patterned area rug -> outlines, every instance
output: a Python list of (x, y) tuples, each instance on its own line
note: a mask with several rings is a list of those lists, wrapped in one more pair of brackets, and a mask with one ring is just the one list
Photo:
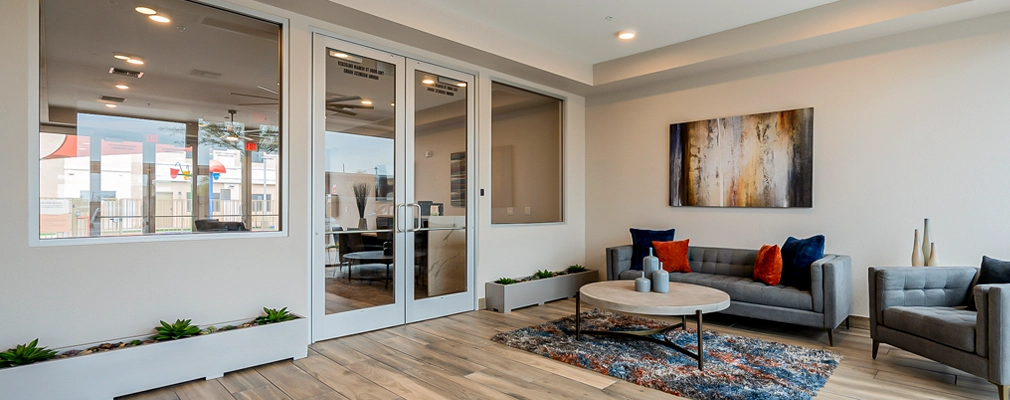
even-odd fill
[[(704, 334), (705, 370), (699, 371), (695, 360), (672, 349), (648, 342), (584, 334), (581, 341), (576, 341), (574, 335), (575, 319), (574, 315), (539, 325), (497, 334), (491, 340), (665, 392), (694, 399), (810, 399), (822, 388), (843, 357), (832, 351), (812, 349), (753, 338), (718, 333), (706, 330)], [(663, 328), (667, 323), (594, 309), (582, 314), (582, 329), (618, 331)], [(678, 330), (667, 332), (668, 339), (692, 352), (697, 351), (696, 329)]]

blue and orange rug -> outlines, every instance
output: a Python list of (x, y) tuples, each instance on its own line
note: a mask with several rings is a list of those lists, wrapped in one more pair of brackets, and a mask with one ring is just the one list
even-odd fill
[[(832, 351), (812, 349), (753, 338), (704, 331), (705, 371), (698, 370), (696, 361), (672, 349), (647, 342), (585, 334), (579, 342), (574, 337), (575, 315), (541, 324), (495, 335), (492, 340), (510, 346), (672, 394), (699, 400), (708, 399), (810, 399), (822, 388), (843, 357)], [(582, 328), (590, 330), (636, 330), (661, 328), (667, 324), (658, 321), (593, 309), (582, 314)], [(667, 332), (668, 339), (691, 351), (697, 351), (696, 329), (678, 330)]]

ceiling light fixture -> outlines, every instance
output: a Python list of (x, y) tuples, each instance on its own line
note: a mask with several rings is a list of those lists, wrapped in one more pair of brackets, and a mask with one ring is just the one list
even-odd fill
[(119, 84), (115, 85), (116, 88), (122, 90), (126, 90), (130, 88), (128, 85), (122, 84)]
[(395, 103), (391, 103), (391, 106), (394, 107), (395, 107)]
[(164, 16), (160, 15), (150, 15), (149, 18), (153, 21), (160, 23), (168, 23), (172, 21), (168, 18)]
[(435, 80), (431, 78), (425, 78), (422, 80), (422, 84), (427, 85), (433, 85), (435, 82)]
[(237, 142), (239, 139), (235, 132), (235, 126), (234, 117), (237, 110), (227, 110), (230, 115), (230, 122), (227, 127), (228, 133), (226, 140), (233, 142)]
[(126, 62), (131, 64), (138, 65), (144, 65), (144, 61), (140, 59), (134, 58), (129, 58), (131, 59), (127, 59)]
[(467, 85), (467, 83), (465, 82), (458, 82), (456, 85), (459, 87), (466, 87)]
[(634, 38), (638, 35), (637, 34), (634, 30), (623, 30), (619, 32), (618, 31), (617, 37), (620, 39), (625, 40), (629, 40)]
[(372, 101), (368, 100), (362, 100), (361, 103), (363, 105), (372, 105), (373, 103)]
[(158, 13), (154, 10), (150, 8), (146, 7), (136, 7), (135, 10), (137, 12), (146, 15), (153, 15)]
[(347, 58), (350, 56), (344, 53), (335, 52), (331, 54), (334, 55), (332, 56), (339, 58)]
[(108, 108), (117, 108), (117, 105), (115, 104), (106, 104), (104, 105)]
[(125, 61), (130, 59), (131, 57), (124, 55), (120, 54), (115, 54), (113, 58)]

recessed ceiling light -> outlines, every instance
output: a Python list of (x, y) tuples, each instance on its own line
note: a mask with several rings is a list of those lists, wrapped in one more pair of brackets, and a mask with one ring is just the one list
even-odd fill
[(114, 86), (118, 89), (125, 90), (131, 88), (127, 85), (123, 84), (118, 84)]
[(619, 37), (617, 38), (624, 40), (628, 40), (632, 39), (636, 37), (636, 32), (633, 30), (624, 30), (619, 32), (618, 32), (617, 36)]
[(422, 84), (427, 85), (433, 85), (435, 82), (435, 80), (431, 78), (425, 78), (422, 80)]
[(134, 58), (130, 58), (125, 61), (131, 64), (138, 65), (143, 65), (144, 63), (144, 61), (140, 59)]
[(121, 60), (129, 60), (131, 57), (124, 55), (120, 54), (116, 54), (115, 53), (114, 58)]
[(172, 21), (168, 18), (164, 16), (160, 15), (150, 15), (149, 18), (150, 19), (156, 22), (163, 23), (168, 23)]
[(146, 7), (136, 7), (135, 10), (137, 12), (146, 15), (153, 15), (158, 13), (154, 10), (150, 8)]
[(467, 83), (465, 82), (458, 82), (456, 85), (459, 87), (466, 87), (467, 85)]
[(115, 108), (118, 106), (115, 104), (106, 104), (104, 105), (108, 108)]
[(337, 52), (332, 54), (334, 57), (341, 58), (348, 58), (349, 56), (348, 54), (342, 53)]
[(362, 99), (361, 104), (366, 105), (371, 105), (373, 104), (372, 101), (368, 100), (363, 100)]

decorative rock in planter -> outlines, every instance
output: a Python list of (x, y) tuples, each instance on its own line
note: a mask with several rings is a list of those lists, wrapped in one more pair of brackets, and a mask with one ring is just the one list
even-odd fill
[(0, 387), (3, 393), (0, 397), (14, 399), (108, 399), (201, 378), (212, 379), (221, 377), (224, 373), (286, 359), (307, 357), (308, 318), (299, 319), (213, 333), (175, 340), (121, 348), (35, 363), (16, 367), (0, 369)]
[(502, 284), (491, 282), (485, 283), (485, 293), (486, 309), (506, 313), (518, 308), (534, 305), (542, 305), (546, 302), (574, 297), (578, 292), (580, 287), (586, 284), (598, 281), (600, 277), (597, 270), (587, 270), (582, 272), (572, 273), (546, 278), (526, 281), (509, 284)]

